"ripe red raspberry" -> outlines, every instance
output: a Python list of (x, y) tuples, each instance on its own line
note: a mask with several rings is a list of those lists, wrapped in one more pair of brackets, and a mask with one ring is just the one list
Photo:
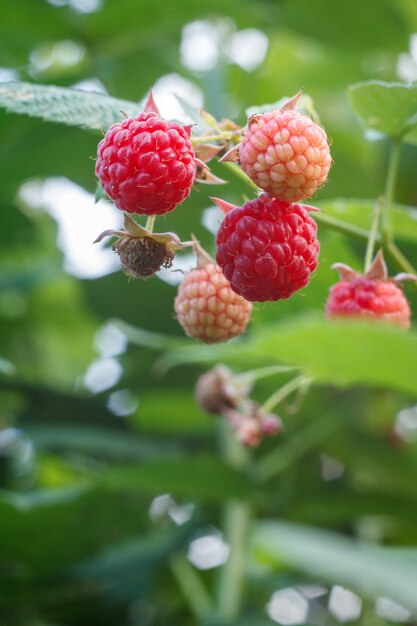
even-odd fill
[[(313, 195), (317, 189), (325, 183), (331, 164), (331, 157), (327, 137), (323, 128), (314, 123), (310, 117), (290, 108), (285, 108), (260, 115), (255, 115), (249, 118), (248, 127), (239, 149), (239, 159), (241, 167), (256, 185), (275, 197), (290, 202), (298, 201)], [(288, 106), (295, 106), (296, 96)]]
[(226, 341), (243, 333), (249, 321), (252, 309), (252, 304), (236, 294), (231, 288), (229, 283), (214, 262), (206, 262), (206, 263), (190, 271), (185, 277), (179, 287), (174, 306), (178, 320), (187, 335), (205, 343), (214, 343)]
[[(308, 213), (308, 207), (296, 204), (291, 204), (263, 194), (258, 198), (246, 203), (240, 208), (235, 208), (226, 214), (217, 235), (217, 253), (216, 260), (235, 292), (250, 301), (273, 301), (289, 298), (291, 294), (307, 285), (311, 275), (318, 263), (319, 243), (317, 239), (317, 225)], [(217, 201), (219, 206), (225, 203)]]
[(189, 195), (196, 173), (195, 155), (190, 140), (190, 129), (177, 123), (164, 120), (160, 116), (151, 95), (143, 113), (134, 118), (130, 118), (111, 126), (98, 146), (98, 156), (96, 164), (96, 173), (105, 191), (119, 209), (132, 213), (151, 215), (162, 214), (171, 211)]
[(332, 266), (339, 270), (341, 280), (331, 288), (326, 305), (326, 314), (328, 318), (361, 318), (385, 321), (406, 329), (410, 326), (411, 309), (402, 289), (394, 281), (413, 277), (406, 275), (400, 275), (395, 279), (388, 279), (385, 263), (380, 252), (373, 265), (364, 277), (347, 266), (340, 264)]

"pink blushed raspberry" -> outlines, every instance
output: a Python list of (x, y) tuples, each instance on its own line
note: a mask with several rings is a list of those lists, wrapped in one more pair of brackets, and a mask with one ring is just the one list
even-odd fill
[(310, 117), (290, 108), (282, 110), (276, 110), (249, 118), (248, 127), (239, 149), (239, 159), (241, 167), (256, 185), (274, 197), (290, 202), (294, 202), (311, 196), (326, 182), (331, 163), (330, 151), (326, 134), (323, 128), (316, 124)]
[(377, 256), (373, 264), (366, 274), (362, 276), (344, 264), (337, 264), (333, 267), (339, 271), (341, 280), (331, 287), (325, 310), (327, 317), (331, 319), (366, 319), (387, 322), (406, 329), (410, 327), (411, 310), (408, 302), (401, 288), (396, 281), (409, 279), (416, 280), (414, 276), (401, 274), (390, 280), (387, 275), (387, 270), (381, 251)]

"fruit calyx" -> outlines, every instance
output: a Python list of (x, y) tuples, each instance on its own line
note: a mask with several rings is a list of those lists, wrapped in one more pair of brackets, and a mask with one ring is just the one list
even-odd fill
[(93, 243), (98, 243), (106, 237), (119, 237), (113, 245), (113, 250), (119, 255), (120, 261), (126, 273), (130, 276), (145, 279), (154, 275), (159, 269), (171, 267), (176, 251), (187, 247), (196, 245), (196, 241), (181, 242), (178, 236), (173, 232), (154, 233), (136, 223), (132, 218), (125, 214), (124, 219), (124, 230), (107, 230), (102, 232)]
[(386, 263), (383, 255), (383, 251), (379, 250), (368, 270), (362, 275), (347, 265), (342, 263), (336, 263), (331, 266), (333, 269), (337, 270), (341, 279), (346, 282), (351, 282), (359, 278), (364, 278), (375, 281), (383, 281), (390, 280), (396, 282), (401, 282), (409, 280), (413, 281), (417, 281), (417, 276), (413, 274), (403, 272), (398, 274), (393, 277), (389, 277)]

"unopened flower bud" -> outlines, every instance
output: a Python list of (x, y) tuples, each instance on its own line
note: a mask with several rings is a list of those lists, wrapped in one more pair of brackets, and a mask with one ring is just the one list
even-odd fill
[(268, 414), (261, 417), (260, 421), (261, 425), (261, 431), (264, 436), (272, 436), (276, 434), (282, 430), (282, 423), (279, 417), (274, 414)]
[(199, 378), (197, 382), (195, 392), (197, 401), (200, 407), (205, 411), (212, 414), (221, 414), (226, 409), (236, 407), (236, 400), (233, 396), (233, 389), (230, 383), (231, 377), (231, 373), (225, 366), (218, 366), (213, 369), (208, 371)]
[(260, 442), (262, 437), (261, 426), (260, 422), (255, 418), (244, 418), (236, 431), (236, 435), (239, 441), (244, 445), (248, 447), (256, 447)]

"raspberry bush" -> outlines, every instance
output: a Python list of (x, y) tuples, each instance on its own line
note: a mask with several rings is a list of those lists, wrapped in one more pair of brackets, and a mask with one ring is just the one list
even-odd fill
[[(43, 45), (16, 54), (28, 28), (11, 37), (19, 18), (15, 9), (2, 12), (1, 52), (6, 45), (20, 79), (0, 84), (2, 144), (0, 201), (2, 289), (0, 295), (0, 622), (6, 626), (81, 626), (98, 623), (104, 626), (255, 626), (351, 622), (363, 626), (391, 623), (413, 624), (417, 616), (415, 552), (416, 384), (417, 241), (415, 155), (417, 140), (417, 86), (397, 81), (393, 70), (413, 76), (413, 49), (405, 60), (407, 41), (417, 27), (407, 3), (361, 3), (281, 3), (277, 31), (273, 3), (235, 3), (235, 23), (208, 18), (208, 8), (179, 0), (187, 15), (179, 28), (174, 12), (141, 3), (104, 3), (90, 15), (81, 2), (40, 3), (34, 14), (28, 0), (21, 0)], [(217, 69), (197, 68), (198, 48), (183, 75), (201, 88), (202, 110), (178, 86), (167, 92), (194, 36), (208, 31), (219, 55)], [(70, 222), (81, 264), (56, 250), (53, 218), (60, 220), (57, 243), (65, 247)], [(97, 75), (112, 95), (82, 90), (77, 80)], [(270, 38), (266, 63), (252, 69), (262, 41), (258, 28)], [(11, 116), (8, 112), (37, 117), (57, 125)], [(106, 270), (93, 274), (101, 254)], [(213, 2), (210, 16), (227, 9)], [(241, 44), (245, 37), (258, 37), (258, 44)], [(74, 193), (75, 182), (92, 194)], [(72, 70), (67, 58), (83, 58)]]

